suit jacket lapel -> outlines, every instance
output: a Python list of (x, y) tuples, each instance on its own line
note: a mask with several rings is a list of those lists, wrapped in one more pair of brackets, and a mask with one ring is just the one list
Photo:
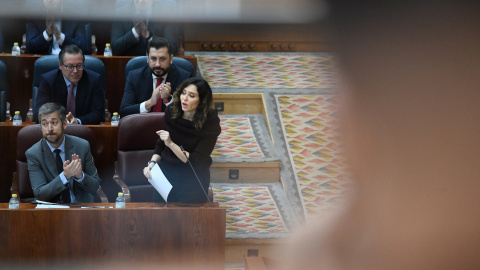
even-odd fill
[(148, 97), (150, 97), (152, 95), (153, 91), (153, 79), (151, 71), (148, 65), (148, 63), (143, 73), (144, 81), (148, 82), (147, 83), (148, 91)]
[(51, 97), (52, 100), (54, 100), (60, 104), (65, 104), (65, 106), (67, 102), (68, 92), (67, 87), (62, 73), (61, 70), (58, 70), (57, 75), (56, 86), (57, 86), (52, 93), (56, 96)]
[(56, 176), (60, 173), (57, 172), (55, 159), (53, 154), (50, 149), (45, 139), (42, 139), (42, 155), (44, 158), (48, 170), (52, 176)]

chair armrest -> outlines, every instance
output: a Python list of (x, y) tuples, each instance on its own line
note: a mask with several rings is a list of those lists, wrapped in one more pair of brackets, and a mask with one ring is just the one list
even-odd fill
[(116, 161), (115, 164), (115, 172), (113, 178), (114, 179), (116, 184), (120, 187), (124, 195), (125, 201), (127, 202), (131, 202), (131, 197), (129, 188), (119, 176), (118, 173), (118, 161)]
[(94, 197), (95, 202), (108, 203), (108, 199), (106, 195), (102, 189), (101, 186), (100, 186), (96, 193)]

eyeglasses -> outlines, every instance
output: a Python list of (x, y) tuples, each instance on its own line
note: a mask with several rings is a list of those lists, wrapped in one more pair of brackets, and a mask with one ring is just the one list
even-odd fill
[(75, 67), (78, 70), (83, 70), (84, 68), (84, 64), (71, 65), (67, 66), (63, 64), (61, 65), (63, 66), (69, 71), (73, 71)]

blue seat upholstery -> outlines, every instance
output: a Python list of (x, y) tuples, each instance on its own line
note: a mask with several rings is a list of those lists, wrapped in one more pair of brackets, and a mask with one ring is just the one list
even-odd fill
[(4, 62), (0, 60), (0, 122), (6, 121), (5, 120), (6, 116), (6, 112), (7, 104), (6, 106), (7, 100), (7, 68)]
[[(32, 103), (34, 107), (36, 103), (36, 98), (38, 91), (40, 80), (41, 75), (52, 70), (59, 68), (58, 61), (58, 55), (49, 55), (38, 58), (35, 62), (34, 67), (33, 83), (32, 88)], [(92, 70), (100, 74), (102, 82), (101, 83), (105, 90), (105, 66), (102, 61), (98, 58), (89, 55), (85, 55), (85, 68)]]
[[(139, 56), (133, 58), (127, 62), (125, 69), (125, 79), (127, 79), (128, 75), (128, 73), (132, 70), (137, 69), (143, 67), (147, 65), (147, 56)], [(183, 58), (178, 57), (174, 57), (173, 60), (173, 64), (184, 69), (192, 74), (195, 74), (195, 70), (193, 64), (191, 63), (187, 60)]]

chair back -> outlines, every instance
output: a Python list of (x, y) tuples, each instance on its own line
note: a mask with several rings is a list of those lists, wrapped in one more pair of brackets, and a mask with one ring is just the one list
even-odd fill
[[(127, 79), (128, 75), (128, 73), (132, 70), (137, 69), (143, 67), (147, 65), (147, 56), (139, 56), (133, 58), (127, 62), (125, 69), (125, 79)], [(173, 64), (178, 67), (180, 67), (185, 70), (194, 75), (195, 74), (195, 70), (193, 64), (189, 61), (183, 58), (179, 57), (174, 57), (173, 60)]]
[[(32, 103), (34, 107), (36, 103), (36, 99), (41, 76), (45, 73), (58, 68), (58, 61), (59, 63), (58, 55), (47, 55), (39, 58), (35, 61), (34, 66), (34, 70), (32, 88)], [(102, 61), (98, 58), (89, 55), (85, 55), (85, 68), (92, 70), (100, 74), (101, 84), (105, 90), (105, 66)]]
[(149, 202), (153, 201), (153, 188), (142, 173), (143, 169), (152, 157), (156, 142), (159, 137), (155, 132), (163, 128), (163, 113), (149, 113), (147, 114), (139, 114), (129, 115), (121, 119), (118, 126), (117, 137), (118, 160), (116, 166), (116, 177), (120, 178), (129, 188), (132, 202)]
[[(34, 195), (29, 177), (28, 166), (25, 152), (43, 137), (40, 124), (25, 126), (18, 132), (17, 137), (16, 167), (17, 183), (12, 184), (16, 184), (21, 202), (29, 202), (34, 199)], [(64, 133), (86, 139), (90, 144), (90, 148), (93, 155), (95, 146), (95, 140), (93, 132), (89, 127), (82, 125), (68, 125)]]
[(7, 68), (4, 62), (0, 60), (0, 122), (1, 122), (5, 121), (6, 117), (7, 101)]

